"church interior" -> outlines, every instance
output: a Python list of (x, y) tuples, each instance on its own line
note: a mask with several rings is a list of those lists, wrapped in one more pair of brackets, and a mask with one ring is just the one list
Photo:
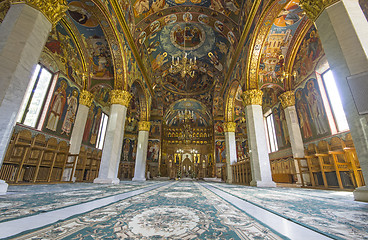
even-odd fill
[(368, 0), (0, 0), (0, 230), (0, 238), (11, 239), (367, 239), (368, 201), (368, 96)]

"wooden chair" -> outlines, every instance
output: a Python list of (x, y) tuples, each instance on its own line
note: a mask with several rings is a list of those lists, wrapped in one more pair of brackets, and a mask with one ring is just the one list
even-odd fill
[(10, 141), (9, 142), (6, 153), (5, 154), (3, 163), (0, 170), (0, 179), (6, 180), (8, 183), (16, 170), (17, 169), (15, 165), (10, 164), (10, 157), (13, 152), (14, 147), (15, 143), (15, 138), (17, 137), (18, 133), (13, 133)]
[(85, 169), (83, 175), (83, 180), (88, 182), (89, 180), (90, 182), (89, 177), (91, 172), (92, 162), (92, 151), (89, 147), (86, 152), (86, 162)]
[(44, 135), (42, 134), (37, 134), (33, 139), (30, 148), (29, 155), (25, 160), (23, 166), (25, 173), (23, 178), (22, 181), (31, 182), (35, 183), (34, 182), (36, 181), (35, 177), (36, 177), (35, 173), (38, 165), (43, 156), (46, 146), (46, 140)]
[(57, 156), (58, 150), (58, 144), (56, 139), (55, 138), (51, 138), (47, 140), (47, 141), (43, 156), (42, 157), (36, 169), (35, 176), (35, 181), (38, 182), (50, 181), (50, 177), (52, 172), (52, 168)]
[(92, 181), (98, 176), (99, 167), (101, 159), (102, 152), (98, 150), (93, 150), (91, 157), (91, 162), (90, 173), (87, 180)]
[[(325, 188), (329, 188), (326, 176), (327, 171), (328, 172), (336, 172), (336, 170), (332, 159), (330, 159), (329, 151), (330, 151), (328, 142), (324, 140), (318, 142), (318, 148), (316, 145), (316, 152), (315, 156), (317, 156), (319, 161), (320, 167)], [(339, 176), (337, 177), (338, 181), (339, 187), (342, 188), (341, 177)]]
[(310, 176), (312, 186), (316, 186), (315, 175), (315, 173), (320, 173), (321, 171), (321, 169), (318, 158), (316, 155), (316, 148), (315, 144), (309, 144), (306, 150), (305, 151), (305, 158), (307, 161), (308, 168)]
[(48, 177), (48, 182), (53, 181), (59, 182), (62, 181), (63, 174), (66, 164), (68, 160), (69, 151), (69, 147), (68, 143), (64, 141), (60, 141), (57, 148), (56, 156), (51, 167), (51, 170)]
[(76, 168), (75, 172), (76, 182), (82, 182), (83, 180), (83, 175), (86, 165), (87, 155), (86, 148), (83, 146), (81, 146), (81, 147), (77, 161)]
[[(351, 162), (346, 159), (345, 153), (342, 146), (343, 146), (343, 141), (339, 138), (334, 136), (331, 140), (330, 148), (329, 153), (333, 161), (335, 167), (337, 179), (338, 179), (339, 186), (342, 190), (344, 188), (341, 177), (341, 172), (348, 172), (349, 174), (351, 168)], [(352, 180), (355, 176), (351, 176), (353, 174), (350, 174), (350, 176)]]
[(18, 133), (14, 135), (14, 139), (10, 142), (3, 164), (4, 165), (9, 166), (3, 169), (4, 172), (0, 175), (5, 175), (4, 180), (17, 183), (19, 179), (23, 177), (24, 171), (22, 167), (25, 161), (28, 156), (30, 147), (32, 142), (32, 136), (30, 130), (23, 130)]
[(351, 168), (353, 172), (354, 176), (353, 183), (356, 187), (360, 187), (365, 185), (365, 182), (357, 155), (351, 134), (350, 133), (346, 135), (345, 139), (346, 140), (341, 142), (343, 150), (345, 153), (347, 159), (351, 164)]

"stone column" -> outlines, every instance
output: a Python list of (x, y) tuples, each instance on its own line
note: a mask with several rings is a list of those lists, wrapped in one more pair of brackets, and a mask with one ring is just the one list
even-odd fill
[[(336, 0), (321, 1), (303, 0), (302, 5), (309, 17), (314, 20), (328, 61), (338, 87), (344, 109), (360, 163), (364, 178), (367, 183), (368, 179), (368, 131), (367, 114), (359, 114), (358, 110), (355, 104), (354, 100), (359, 100), (359, 98), (367, 100), (366, 92), (365, 88), (368, 76), (368, 23), (360, 7), (358, 0), (346, 0), (334, 1)], [(368, 188), (365, 186), (355, 190), (354, 195), (356, 200), (364, 201), (368, 201)], [(358, 88), (351, 90), (356, 83), (360, 83)], [(355, 95), (358, 99), (353, 99)], [(363, 90), (365, 92), (358, 92)]]
[(117, 177), (121, 154), (124, 136), (124, 131), (127, 108), (131, 99), (131, 96), (129, 92), (122, 90), (111, 90), (111, 103), (110, 114), (107, 127), (104, 145), (99, 172), (98, 178), (94, 179), (94, 183), (108, 183), (117, 184), (121, 181)]
[[(0, 26), (0, 122), (0, 167), (2, 163), (8, 143), (11, 137), (12, 130), (16, 122), (16, 117), (20, 108), (30, 79), (53, 24), (57, 23), (62, 17), (67, 8), (66, 2), (62, 1), (32, 0), (20, 1), (12, 5)], [(0, 192), (6, 192), (6, 185), (0, 180)]]
[[(295, 104), (295, 94), (291, 91), (287, 91), (280, 95), (279, 98), (283, 107), (287, 124), (290, 140), (293, 156), (295, 158), (304, 158), (304, 144), (302, 138), (299, 124), (296, 111)], [(294, 159), (294, 161), (297, 177), (297, 186), (302, 186), (302, 182), (298, 165), (298, 161)], [(304, 174), (303, 178), (306, 182), (310, 182), (309, 175)], [(307, 163), (301, 162), (302, 165)]]
[(260, 90), (254, 89), (245, 91), (242, 96), (246, 107), (246, 116), (249, 148), (252, 177), (251, 186), (264, 187), (276, 187), (276, 184), (272, 180), (268, 149), (267, 144), (262, 107), (262, 100), (263, 92)]
[[(76, 116), (76, 120), (75, 120), (73, 129), (71, 135), (70, 142), (70, 146), (69, 153), (72, 154), (79, 154), (86, 123), (88, 115), (89, 109), (93, 101), (93, 94), (85, 90), (84, 90), (80, 93), (78, 110)], [(75, 172), (76, 163), (74, 169), (69, 169), (65, 169), (64, 173), (63, 174), (63, 180), (65, 181), (69, 181), (72, 170), (74, 170)], [(71, 156), (68, 161), (72, 162), (74, 160)], [(75, 181), (75, 177), (73, 175), (72, 181), (74, 182)]]
[(138, 125), (139, 129), (138, 138), (137, 149), (135, 165), (135, 169), (134, 176), (132, 180), (135, 181), (146, 181), (145, 173), (146, 171), (147, 150), (148, 146), (148, 142), (150, 126), (150, 122), (148, 121), (140, 121)]
[(235, 136), (236, 123), (234, 122), (227, 122), (225, 123), (224, 124), (225, 140), (226, 154), (227, 176), (227, 182), (232, 184), (233, 180), (233, 176), (231, 166), (233, 164), (237, 161), (236, 145)]

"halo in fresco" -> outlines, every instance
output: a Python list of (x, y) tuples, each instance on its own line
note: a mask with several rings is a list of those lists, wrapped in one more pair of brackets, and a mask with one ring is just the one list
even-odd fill
[(195, 24), (185, 24), (183, 27), (183, 24), (176, 24), (172, 29), (170, 34), (170, 38), (173, 45), (180, 49), (185, 50), (193, 50), (197, 49), (202, 46), (205, 41), (206, 35), (203, 30), (199, 25)]
[[(176, 57), (183, 57), (183, 50), (197, 50), (195, 51), (188, 52), (189, 57), (191, 58), (195, 57), (200, 58), (206, 56), (208, 52), (212, 50), (215, 45), (215, 41), (216, 37), (214, 31), (210, 26), (201, 24), (180, 22), (180, 23), (169, 24), (162, 28), (162, 30), (160, 33), (159, 40), (164, 51), (170, 55)], [(185, 41), (185, 49), (183, 39), (180, 39), (180, 33), (179, 38), (173, 36), (179, 27), (180, 25), (180, 29), (185, 30), (186, 25), (189, 27), (187, 35), (190, 37)], [(193, 40), (193, 37), (189, 35), (192, 34), (196, 31), (201, 36), (198, 43), (198, 38)], [(191, 41), (191, 47), (187, 47), (187, 43), (189, 44)], [(169, 34), (170, 38), (167, 37)]]

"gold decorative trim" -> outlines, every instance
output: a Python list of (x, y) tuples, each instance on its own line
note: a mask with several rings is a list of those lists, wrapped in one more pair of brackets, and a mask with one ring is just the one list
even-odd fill
[(124, 106), (128, 108), (129, 107), (129, 103), (132, 97), (132, 96), (128, 91), (122, 90), (111, 90), (111, 104), (119, 104)]
[(236, 127), (236, 123), (234, 122), (225, 122), (224, 124), (223, 122), (224, 132), (235, 132)]
[(88, 107), (90, 107), (92, 104), (94, 97), (94, 95), (88, 91), (86, 90), (82, 90), (80, 94), (79, 103), (79, 104), (84, 105)]
[(279, 100), (281, 101), (282, 106), (284, 109), (291, 106), (295, 106), (295, 95), (293, 91), (287, 91), (285, 92), (279, 96)]
[(262, 100), (263, 94), (262, 90), (255, 89), (251, 89), (244, 92), (242, 96), (245, 106), (252, 105), (258, 105), (262, 106)]
[(150, 131), (150, 129), (151, 123), (148, 121), (142, 121), (138, 122), (138, 130), (141, 131)]
[(17, 4), (24, 3), (34, 8), (43, 13), (53, 26), (64, 17), (65, 13), (68, 9), (66, 0), (13, 0), (12, 4)]
[(335, 3), (339, 1), (340, 0), (300, 0), (300, 4), (301, 4), (303, 9), (311, 20), (315, 21), (326, 8)]

